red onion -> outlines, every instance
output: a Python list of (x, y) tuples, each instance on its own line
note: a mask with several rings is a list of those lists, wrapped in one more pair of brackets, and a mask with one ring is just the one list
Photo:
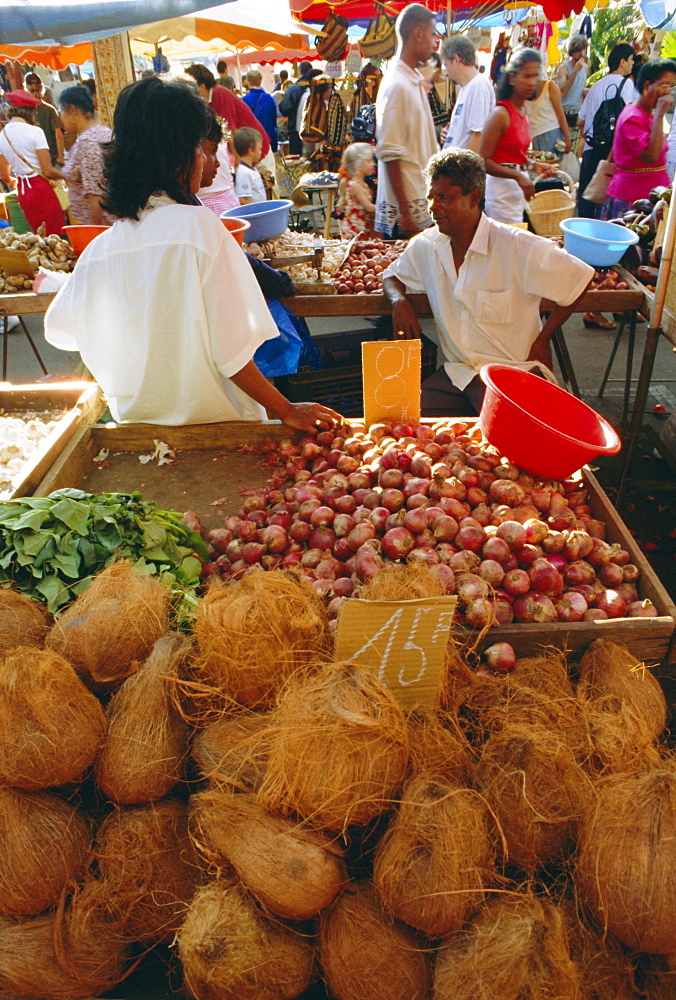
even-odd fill
[(500, 460), (497, 464), (493, 466), (493, 471), (495, 475), (502, 479), (513, 481), (515, 481), (519, 478), (520, 470), (513, 464), (500, 459)]
[(511, 554), (508, 560), (507, 560), (502, 564), (505, 571), (505, 573), (509, 572), (520, 567), (517, 559), (515, 555)]
[(446, 564), (450, 566), (450, 561), (453, 555), (457, 553), (457, 547), (450, 543), (445, 543), (441, 542), (436, 548), (441, 563)]
[(455, 543), (462, 549), (471, 551), (476, 553), (480, 552), (486, 540), (486, 535), (482, 527), (479, 525), (474, 526), (470, 524), (459, 529), (455, 538)]
[(381, 493), (380, 500), (380, 506), (387, 508), (391, 513), (399, 510), (404, 506), (405, 498), (403, 493), (398, 489), (386, 489)]
[(343, 576), (336, 579), (333, 583), (332, 589), (336, 597), (350, 597), (354, 591), (354, 585), (351, 579)]
[(514, 507), (523, 502), (525, 495), (523, 488), (517, 483), (508, 479), (496, 479), (491, 485), (489, 491), (491, 498), (498, 504)]
[(606, 589), (600, 594), (595, 603), (596, 608), (605, 612), (611, 619), (623, 617), (626, 615), (627, 607), (625, 603), (617, 592), (612, 589)]
[(377, 507), (373, 510), (370, 513), (369, 521), (374, 527), (377, 533), (383, 533), (386, 529), (386, 523), (389, 518), (391, 513), (389, 509), (383, 506), (381, 507)]
[(455, 553), (448, 562), (455, 573), (472, 572), (476, 570), (480, 564), (481, 560), (477, 554), (468, 550), (463, 550)]
[(492, 645), (485, 650), (485, 655), (489, 668), (496, 673), (506, 674), (513, 670), (516, 664), (516, 655), (512, 646), (506, 642), (499, 642)]
[(334, 519), (332, 526), (337, 538), (341, 538), (349, 534), (350, 531), (354, 528), (356, 523), (354, 518), (350, 514), (344, 513), (338, 513)]
[(479, 576), (473, 573), (464, 573), (459, 575), (456, 580), (456, 587), (459, 600), (461, 604), (466, 605), (479, 598), (487, 598), (489, 594), (490, 589), (486, 581)]
[(549, 596), (555, 592), (559, 584), (559, 574), (556, 568), (547, 559), (543, 558), (535, 561), (529, 569), (529, 576), (531, 583), (532, 589)]
[(555, 530), (549, 530), (547, 535), (542, 541), (541, 545), (546, 553), (559, 553), (563, 551), (567, 537), (560, 532)]
[(412, 510), (422, 507), (424, 508), (429, 507), (431, 502), (428, 497), (423, 494), (415, 494), (407, 498), (406, 505), (407, 509)]
[(355, 498), (349, 494), (335, 498), (332, 505), (335, 511), (341, 514), (351, 514), (355, 511), (357, 504)]
[(323, 551), (327, 549), (332, 549), (336, 541), (336, 536), (334, 531), (328, 526), (321, 525), (315, 528), (310, 535), (308, 542), (310, 548), (317, 548)]
[(246, 520), (248, 521), (241, 521), (237, 527), (236, 532), (237, 536), (244, 542), (252, 542), (257, 538), (258, 529), (254, 522)]
[(563, 555), (555, 553), (545, 555), (546, 560), (556, 569), (558, 573), (561, 573), (563, 569), (568, 563)]
[(263, 511), (251, 511), (246, 516), (246, 520), (253, 522), (259, 529), (268, 523), (268, 515)]
[(413, 564), (430, 566), (439, 564), (439, 558), (435, 549), (430, 547), (415, 547), (409, 554), (407, 558), (408, 563)]
[(511, 520), (505, 520), (498, 526), (497, 537), (501, 538), (505, 541), (512, 552), (515, 552), (522, 548), (527, 542), (527, 536), (525, 528), (519, 522)]
[[(451, 542), (455, 539), (460, 539), (461, 532), (460, 532), (457, 521), (451, 516), (442, 514), (431, 522), (431, 527), (436, 540), (442, 542)], [(474, 551), (479, 551), (471, 545), (461, 547), (467, 547)], [(477, 529), (468, 529), (476, 532)], [(466, 532), (464, 538), (468, 537)], [(457, 544), (462, 545), (459, 540)], [(478, 530), (483, 531), (479, 526)]]
[(265, 547), (268, 553), (282, 553), (286, 550), (288, 543), (288, 537), (287, 532), (282, 526), (272, 524), (260, 530), (260, 541)]
[(261, 557), (265, 554), (265, 548), (260, 542), (246, 542), (242, 549), (242, 557), (246, 563), (251, 565), (260, 561)]
[(482, 548), (481, 553), (484, 559), (488, 559), (495, 560), (502, 564), (510, 557), (510, 551), (509, 547), (504, 539), (496, 536), (497, 537), (489, 537), (484, 544)]
[(368, 539), (375, 538), (375, 527), (367, 520), (357, 524), (347, 536), (347, 542), (352, 551), (357, 552)]
[(360, 459), (354, 456), (343, 454), (339, 458), (336, 464), (336, 467), (339, 472), (346, 476), (355, 472), (360, 467), (361, 463)]
[(481, 629), (493, 624), (495, 620), (494, 612), (492, 603), (487, 598), (478, 598), (471, 601), (467, 607), (465, 612), (466, 620), (469, 626), (473, 628)]
[(512, 605), (515, 599), (515, 596), (509, 593), (501, 587), (496, 588), (493, 596), (495, 600), (504, 601)]
[[(455, 575), (452, 569), (448, 566), (441, 562), (437, 565), (437, 571), (442, 580), (445, 584), (447, 594), (453, 594), (455, 591)], [(439, 555), (438, 549), (436, 554)]]
[(393, 528), (404, 526), (404, 522), (406, 511), (402, 509), (403, 510), (396, 511), (390, 514), (385, 522), (385, 531), (389, 530)]
[(527, 544), (539, 545), (547, 535), (549, 530), (548, 526), (541, 519), (533, 517), (526, 520), (523, 524), (526, 534)]
[(492, 512), (486, 503), (480, 503), (473, 508), (473, 518), (484, 528), (491, 526), (491, 520)]
[(514, 619), (514, 614), (512, 604), (514, 602), (495, 597), (492, 601), (493, 612), (495, 620), (495, 624), (500, 625), (507, 625), (512, 623)]
[(456, 477), (465, 488), (473, 487), (477, 487), (479, 483), (479, 475), (476, 471), (465, 466), (457, 471)]
[(491, 559), (486, 559), (481, 562), (479, 569), (479, 575), (492, 586), (496, 587), (500, 585), (505, 575), (504, 569), (499, 562)]
[(491, 459), (482, 453), (470, 456), (467, 464), (469, 467), (481, 472), (489, 472), (492, 467)]
[(598, 577), (605, 586), (609, 588), (616, 588), (624, 580), (622, 567), (613, 562), (608, 562), (600, 566), (598, 570)]
[(407, 510), (404, 519), (404, 526), (414, 534), (417, 534), (425, 529), (428, 523), (428, 518), (425, 508), (421, 507), (411, 510)]
[(539, 511), (544, 513), (548, 510), (552, 492), (551, 489), (544, 487), (535, 487), (529, 491), (530, 495), (530, 499), (533, 504)]
[(290, 525), (288, 533), (293, 540), (300, 542), (307, 541), (312, 531), (309, 521), (297, 520)]
[(430, 480), (428, 479), (413, 476), (406, 481), (402, 489), (404, 496), (408, 499), (414, 495), (419, 494), (427, 496), (430, 486)]
[(588, 609), (587, 601), (579, 591), (571, 590), (555, 602), (555, 607), (557, 612), (558, 620), (565, 622), (574, 622), (581, 621), (584, 617), (585, 613)]
[(302, 553), (300, 561), (302, 566), (306, 568), (314, 569), (323, 558), (323, 551), (318, 548), (309, 548)]
[(526, 521), (536, 519), (538, 516), (538, 511), (533, 505), (525, 503), (512, 508), (512, 519), (517, 521), (523, 525)]
[(513, 509), (505, 505), (497, 505), (492, 508), (491, 524), (498, 526), (506, 521), (513, 521)]
[(393, 488), (400, 489), (404, 483), (404, 475), (399, 468), (389, 468), (380, 473), (378, 481), (380, 486), (384, 489)]
[(439, 506), (444, 513), (453, 517), (458, 520), (465, 516), (468, 512), (466, 508), (459, 499), (450, 497), (442, 497), (439, 502)]
[(650, 600), (646, 598), (645, 600), (632, 602), (627, 608), (627, 613), (628, 617), (633, 617), (652, 618), (658, 616), (658, 612)]
[(531, 591), (516, 599), (513, 606), (514, 614), (517, 621), (527, 623), (547, 623), (557, 621), (557, 613), (554, 604), (547, 596), (535, 591)]
[(592, 537), (593, 546), (587, 557), (587, 561), (593, 566), (597, 568), (610, 561), (613, 555), (620, 551), (620, 545), (611, 545), (598, 538)]
[(623, 579), (625, 582), (634, 583), (639, 579), (640, 573), (638, 569), (635, 565), (628, 563), (622, 567), (623, 575)]
[(403, 423), (393, 425), (392, 432), (393, 436), (398, 440), (404, 437), (413, 437), (413, 429), (411, 425)]
[(372, 481), (371, 473), (361, 468), (357, 471), (352, 473), (347, 477), (348, 483), (348, 487), (352, 492), (362, 489), (368, 490), (370, 488)]
[(287, 511), (279, 511), (272, 514), (269, 519), (269, 524), (280, 526), (286, 530), (290, 527), (292, 514)]
[(637, 590), (635, 585), (623, 581), (614, 588), (626, 605), (631, 604), (638, 600)]
[(363, 502), (366, 496), (373, 492), (369, 487), (369, 489), (363, 488), (355, 489), (352, 495), (358, 507), (363, 505)]
[(346, 537), (338, 537), (333, 548), (333, 553), (336, 558), (342, 562), (347, 563), (353, 556), (353, 551), (350, 547)]
[(563, 554), (567, 560), (572, 561), (584, 558), (590, 553), (593, 547), (593, 539), (586, 531), (576, 530), (572, 530), (564, 533), (565, 537), (565, 541), (563, 549)]
[(244, 499), (242, 503), (242, 508), (245, 513), (257, 510), (260, 511), (264, 511), (266, 507), (266, 500), (263, 496), (257, 495), (252, 495)]
[(416, 543), (416, 548), (425, 547), (430, 547), (435, 548), (436, 544), (436, 539), (431, 529), (427, 528), (415, 535)]
[(372, 548), (367, 545), (362, 545), (355, 554), (355, 571), (358, 578), (363, 582), (365, 582), (370, 579), (383, 568), (384, 564), (382, 559)]
[(504, 590), (511, 595), (516, 597), (526, 595), (530, 589), (530, 579), (528, 573), (521, 569), (514, 569), (504, 575), (501, 585)]
[(582, 595), (589, 607), (596, 599), (597, 595), (595, 588), (588, 584), (581, 584), (574, 588), (574, 590)]
[(413, 456), (410, 467), (410, 470), (413, 476), (424, 479), (431, 479), (432, 461), (428, 455), (418, 452)]
[(323, 506), (320, 500), (312, 498), (302, 502), (299, 507), (298, 514), (299, 519), (311, 523), (311, 518), (314, 511), (321, 508)]
[(231, 531), (226, 528), (216, 528), (209, 531), (207, 537), (210, 544), (216, 549), (218, 553), (224, 553), (230, 543), (233, 539), (233, 535)]
[(300, 504), (307, 500), (313, 499), (321, 501), (323, 495), (322, 490), (318, 487), (308, 483), (302, 485), (297, 488), (295, 496), (295, 500)]
[(373, 511), (376, 507), (382, 506), (381, 501), (381, 493), (373, 490), (365, 495), (362, 501), (362, 506)]
[(394, 560), (405, 558), (408, 553), (415, 547), (415, 540), (413, 535), (404, 527), (396, 527), (387, 531), (382, 540), (383, 550), (388, 557)]
[(315, 528), (322, 526), (329, 526), (333, 523), (335, 516), (335, 512), (331, 507), (325, 506), (319, 506), (312, 511), (310, 517), (310, 524)]
[(606, 620), (609, 618), (608, 614), (604, 611), (599, 609), (591, 608), (585, 612), (583, 619), (585, 621), (593, 621)]

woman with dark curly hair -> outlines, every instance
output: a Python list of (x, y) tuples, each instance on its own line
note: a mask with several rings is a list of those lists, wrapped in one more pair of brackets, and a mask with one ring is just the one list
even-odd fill
[(103, 212), (100, 201), (104, 195), (102, 144), (110, 140), (112, 133), (108, 127), (97, 122), (95, 106), (89, 90), (80, 84), (64, 89), (59, 97), (62, 123), (66, 132), (77, 135), (77, 139), (69, 151), (63, 171), (67, 181), (71, 204), (71, 222), (87, 225), (113, 224), (115, 217)]
[(290, 426), (308, 431), (339, 418), (331, 408), (312, 403), (292, 404), (262, 376), (252, 359), (259, 345), (279, 335), (244, 254), (215, 214), (196, 202), (204, 161), (201, 143), (210, 132), (211, 120), (203, 101), (185, 84), (164, 82), (155, 77), (142, 80), (122, 90), (116, 105), (112, 140), (104, 146), (104, 174), (108, 191), (103, 208), (118, 217), (117, 223), (88, 244), (68, 282), (55, 298), (45, 318), (45, 339), (58, 348), (78, 351), (105, 393), (115, 420), (175, 425), (233, 420), (264, 420), (267, 409)]

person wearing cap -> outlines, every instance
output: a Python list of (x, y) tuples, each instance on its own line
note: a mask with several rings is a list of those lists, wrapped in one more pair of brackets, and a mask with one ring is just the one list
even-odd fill
[(0, 134), (0, 176), (7, 185), (16, 186), (19, 203), (33, 232), (44, 224), (46, 235), (64, 235), (64, 214), (49, 180), (64, 180), (64, 175), (52, 165), (47, 139), (42, 129), (33, 124), (33, 114), (40, 101), (25, 90), (20, 89), (5, 94), (8, 106), (9, 121)]
[(44, 99), (42, 81), (36, 73), (28, 73), (25, 78), (25, 89), (36, 98), (39, 103), (34, 112), (34, 124), (41, 128), (44, 132), (48, 142), (52, 165), (56, 167), (64, 165), (64, 131), (61, 119), (55, 107)]

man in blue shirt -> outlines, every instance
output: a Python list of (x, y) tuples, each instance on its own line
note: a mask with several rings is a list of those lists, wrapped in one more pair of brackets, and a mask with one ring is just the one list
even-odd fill
[(276, 152), (278, 147), (277, 132), (277, 106), (275, 100), (261, 88), (262, 74), (257, 70), (250, 70), (247, 74), (247, 80), (250, 86), (249, 92), (242, 98), (265, 130), (269, 138), (272, 151)]

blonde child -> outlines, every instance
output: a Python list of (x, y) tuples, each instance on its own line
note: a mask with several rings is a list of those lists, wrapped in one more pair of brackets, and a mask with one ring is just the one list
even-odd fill
[(262, 176), (256, 168), (256, 164), (260, 162), (262, 154), (262, 136), (255, 128), (243, 127), (234, 132), (234, 147), (239, 159), (235, 177), (235, 192), (239, 199), (241, 205), (265, 201), (267, 196)]
[(343, 213), (339, 223), (342, 239), (349, 239), (358, 233), (372, 230), (375, 213), (375, 207), (370, 189), (364, 179), (373, 174), (376, 168), (372, 146), (367, 143), (357, 142), (349, 145), (343, 152), (339, 173), (341, 177), (338, 192), (338, 209)]

